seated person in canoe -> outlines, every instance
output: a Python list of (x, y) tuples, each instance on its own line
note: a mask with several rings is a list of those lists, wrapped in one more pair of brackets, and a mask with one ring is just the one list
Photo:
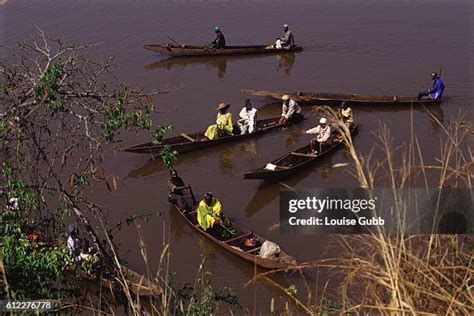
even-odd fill
[(251, 104), (249, 99), (245, 99), (245, 105), (242, 109), (239, 114), (240, 119), (238, 120), (238, 124), (241, 131), (241, 135), (248, 133), (252, 133), (256, 128), (256, 123), (257, 109), (253, 108)]
[(292, 99), (291, 99), (289, 95), (284, 95), (282, 98), (283, 102), (282, 107), (282, 113), (279, 122), (280, 125), (285, 124), (289, 122), (295, 122), (299, 121), (303, 119), (303, 115), (301, 113), (301, 108), (297, 103), (297, 102)]
[(200, 201), (197, 211), (197, 219), (200, 226), (203, 230), (215, 237), (220, 238), (224, 236), (232, 236), (235, 234), (230, 227), (230, 221), (223, 215), (221, 210), (222, 206), (219, 200), (213, 196), (212, 192), (207, 192), (204, 197), (204, 199)]
[(216, 26), (214, 29), (215, 35), (216, 33), (216, 37), (209, 45), (209, 47), (214, 48), (220, 49), (225, 48), (226, 44), (225, 38), (219, 27)]
[(195, 205), (194, 196), (192, 193), (190, 186), (185, 184), (182, 178), (179, 176), (177, 171), (173, 169), (170, 173), (170, 178), (168, 182), (169, 193), (168, 198), (169, 202), (174, 204), (178, 206), (179, 208), (189, 212), (193, 210), (193, 206)]
[(346, 126), (346, 127), (350, 128), (354, 123), (352, 110), (344, 100), (343, 103), (342, 101), (338, 110), (338, 117)]
[(82, 240), (79, 236), (77, 226), (74, 224), (70, 224), (67, 229), (68, 233), (67, 244), (70, 254), (73, 263), (79, 263), (80, 261), (95, 262), (99, 259), (94, 253), (93, 249), (89, 245), (89, 244), (86, 240)]
[(327, 119), (323, 117), (319, 121), (319, 125), (309, 130), (303, 131), (304, 134), (311, 135), (316, 135), (316, 138), (312, 139), (310, 143), (311, 149), (314, 154), (322, 152), (326, 147), (330, 145), (331, 135), (331, 128), (327, 123)]
[(277, 39), (273, 47), (277, 49), (289, 50), (293, 48), (295, 46), (295, 42), (294, 37), (292, 33), (289, 29), (289, 28), (288, 24), (283, 24), (283, 29), (284, 33), (282, 37), (277, 38)]
[(232, 115), (229, 111), (227, 114), (227, 110), (231, 104), (228, 104), (221, 102), (217, 108), (218, 112), (216, 120), (216, 124), (214, 124), (208, 127), (204, 135), (210, 140), (213, 140), (220, 137), (232, 136), (233, 128)]
[(417, 97), (418, 100), (423, 99), (427, 99), (436, 100), (441, 99), (443, 93), (445, 88), (445, 86), (440, 76), (435, 72), (434, 71), (431, 75), (431, 79), (433, 80), (433, 84), (431, 89), (424, 91), (420, 92)]

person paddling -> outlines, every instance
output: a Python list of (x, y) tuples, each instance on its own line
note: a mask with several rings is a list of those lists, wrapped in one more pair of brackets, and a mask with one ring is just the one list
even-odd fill
[(319, 121), (319, 125), (309, 130), (303, 131), (303, 134), (310, 135), (316, 135), (316, 138), (312, 139), (310, 143), (311, 149), (314, 154), (319, 153), (319, 154), (324, 150), (326, 146), (330, 144), (331, 129), (327, 122), (326, 118), (322, 117)]
[(303, 115), (301, 113), (301, 108), (298, 104), (297, 102), (292, 99), (291, 99), (289, 95), (284, 95), (282, 98), (283, 102), (282, 107), (282, 113), (279, 122), (280, 126), (289, 122), (295, 122), (299, 121), (303, 119)]
[(191, 190), (190, 186), (185, 184), (184, 180), (179, 176), (177, 171), (174, 169), (170, 171), (170, 178), (168, 182), (169, 193), (168, 198), (169, 202), (177, 205), (181, 209), (188, 211), (192, 211), (194, 205), (190, 191)]
[(213, 196), (212, 192), (208, 192), (204, 194), (204, 199), (200, 201), (198, 206), (197, 213), (197, 219), (200, 226), (204, 231), (206, 231), (213, 228), (214, 225), (220, 223), (220, 219), (221, 211), (222, 206), (219, 200)]
[(441, 99), (442, 96), (445, 88), (445, 86), (440, 76), (435, 72), (431, 73), (431, 78), (433, 81), (432, 89), (418, 93), (417, 99), (420, 100), (424, 98), (427, 98), (433, 100), (437, 100)]
[(220, 49), (225, 48), (226, 44), (226, 41), (224, 36), (219, 27), (216, 26), (214, 29), (215, 35), (216, 33), (216, 37), (209, 45), (209, 47)]

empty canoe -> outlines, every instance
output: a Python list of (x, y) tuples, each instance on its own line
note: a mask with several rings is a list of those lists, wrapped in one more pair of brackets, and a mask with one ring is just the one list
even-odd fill
[(306, 92), (288, 91), (274, 91), (266, 90), (242, 89), (241, 92), (247, 94), (259, 97), (272, 99), (280, 101), (283, 95), (290, 95), (291, 98), (302, 104), (338, 106), (344, 101), (350, 106), (359, 106), (363, 105), (368, 106), (381, 105), (391, 106), (404, 105), (422, 105), (420, 104), (429, 105), (440, 104), (441, 100), (419, 100), (415, 97), (403, 96), (398, 96), (394, 95), (390, 96), (365, 95), (351, 94), (319, 93)]

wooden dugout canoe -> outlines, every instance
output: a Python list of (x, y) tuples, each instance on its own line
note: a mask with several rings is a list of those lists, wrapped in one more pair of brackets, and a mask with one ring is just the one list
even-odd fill
[[(292, 175), (307, 167), (311, 164), (324, 159), (325, 156), (334, 151), (342, 145), (342, 141), (335, 141), (333, 144), (322, 152), (316, 155), (312, 154), (310, 144), (304, 146), (296, 150), (279, 157), (271, 162), (270, 163), (276, 166), (274, 170), (267, 169), (267, 164), (244, 174), (244, 178), (247, 179), (275, 180), (284, 178)], [(351, 134), (355, 135), (357, 132), (359, 126), (355, 125), (351, 128)]]
[[(241, 89), (242, 93), (258, 97), (267, 98), (280, 101), (283, 95), (290, 95), (290, 97), (299, 103), (304, 104), (319, 105), (338, 106), (344, 101), (350, 106), (380, 106), (415, 105), (436, 105), (440, 104), (441, 100), (431, 100), (427, 99), (419, 100), (415, 97), (406, 96), (384, 96), (370, 95), (346, 94), (324, 93), (301, 92), (293, 91), (281, 91), (246, 89)], [(397, 100), (393, 99), (396, 97)]]
[[(158, 298), (162, 294), (162, 290), (159, 285), (142, 275), (122, 265), (121, 268), (131, 293), (132, 294), (137, 297), (147, 297)], [(113, 294), (118, 289), (122, 290), (121, 286), (115, 278), (110, 278), (102, 277), (98, 278), (89, 273), (84, 271), (80, 271), (80, 276), (85, 279), (86, 279), (95, 284), (99, 287), (106, 288)], [(73, 267), (69, 273), (74, 273), (74, 269)]]
[[(294, 268), (297, 263), (294, 257), (291, 256), (281, 249), (279, 254), (277, 257), (269, 258), (264, 258), (259, 255), (259, 253), (261, 246), (267, 239), (258, 235), (251, 231), (232, 223), (232, 229), (237, 233), (235, 237), (231, 237), (225, 240), (220, 240), (205, 231), (201, 229), (197, 221), (197, 214), (196, 210), (190, 212), (186, 212), (175, 204), (173, 204), (178, 212), (185, 221), (202, 235), (212, 242), (220, 246), (226, 250), (240, 257), (245, 260), (255, 264), (260, 267), (268, 269), (281, 269), (288, 270)], [(258, 241), (254, 247), (248, 248), (243, 244), (245, 239), (252, 237)]]
[(271, 131), (278, 128), (292, 125), (299, 122), (289, 123), (282, 125), (277, 124), (279, 117), (261, 120), (257, 120), (257, 129), (252, 133), (241, 135), (239, 130), (238, 125), (234, 125), (234, 131), (237, 135), (222, 137), (212, 140), (210, 140), (204, 136), (205, 130), (196, 133), (184, 134), (175, 137), (167, 138), (162, 141), (162, 145), (154, 145), (150, 142), (132, 146), (122, 149), (122, 151), (134, 153), (158, 155), (163, 145), (169, 145), (171, 150), (177, 151), (179, 153), (183, 153), (201, 149), (220, 144), (242, 140), (248, 138), (255, 137)]
[(144, 46), (144, 48), (158, 53), (176, 57), (205, 56), (234, 55), (247, 55), (270, 54), (278, 54), (294, 52), (301, 52), (303, 48), (300, 46), (296, 46), (289, 50), (270, 48), (266, 45), (240, 46), (228, 46), (222, 49), (210, 48), (203, 46), (198, 46), (186, 45), (182, 46), (167, 44), (149, 44)]

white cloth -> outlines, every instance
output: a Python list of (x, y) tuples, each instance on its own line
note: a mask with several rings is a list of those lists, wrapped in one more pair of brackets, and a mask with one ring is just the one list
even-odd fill
[(74, 251), (76, 247), (76, 243), (74, 239), (70, 236), (69, 236), (67, 240), (67, 245), (69, 249), (71, 254), (73, 254)]
[(291, 116), (295, 113), (301, 113), (301, 107), (293, 100), (291, 99), (287, 102), (289, 103), (283, 102), (282, 107), (282, 112), (281, 116), (286, 118), (287, 120), (291, 118)]
[(275, 48), (278, 49), (284, 49), (288, 50), (292, 48), (295, 44), (294, 37), (290, 30), (289, 30), (284, 33), (283, 37), (279, 38), (275, 43)]
[(249, 109), (248, 111), (246, 107), (243, 107), (239, 114), (240, 119), (238, 123), (239, 126), (241, 131), (241, 134), (250, 133), (254, 132), (255, 124), (255, 119), (257, 111), (257, 109), (253, 108)]
[(324, 128), (321, 127), (321, 125), (319, 125), (315, 127), (306, 131), (306, 134), (315, 134), (317, 135), (316, 140), (321, 143), (326, 142), (329, 138), (331, 133), (331, 129), (329, 125), (325, 125), (327, 126)]

